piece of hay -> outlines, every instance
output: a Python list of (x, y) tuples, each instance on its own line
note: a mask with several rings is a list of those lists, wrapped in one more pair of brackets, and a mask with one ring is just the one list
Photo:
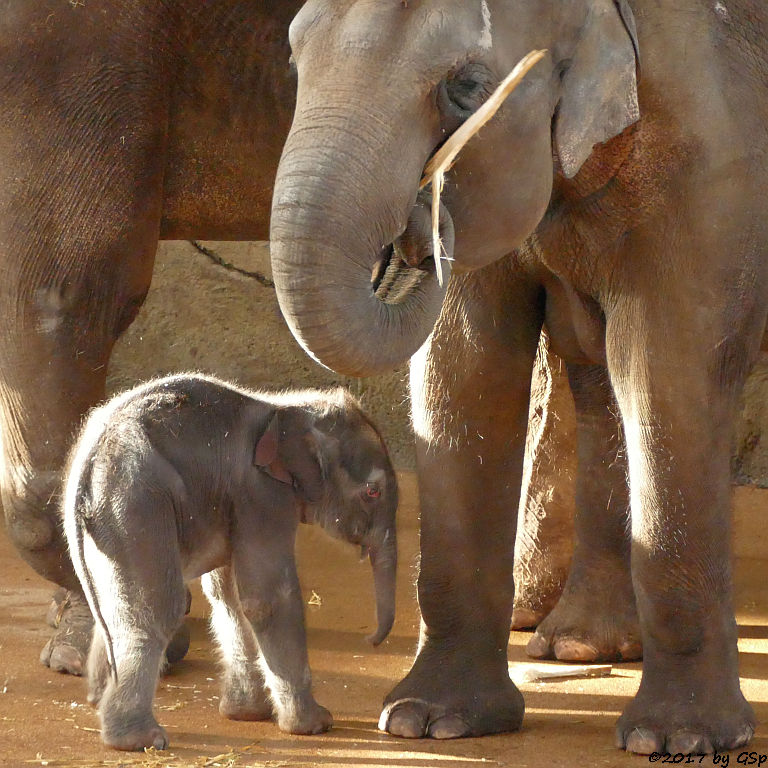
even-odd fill
[(432, 157), (426, 165), (419, 187), (420, 189), (431, 183), (432, 187), (432, 225), (433, 253), (438, 281), (442, 287), (442, 270), (440, 262), (442, 245), (439, 234), (439, 217), (440, 197), (443, 186), (445, 173), (450, 169), (460, 151), (466, 144), (496, 113), (504, 101), (517, 86), (532, 67), (543, 58), (547, 50), (533, 50), (523, 58), (477, 111), (472, 114), (448, 139)]
[(508, 666), (510, 677), (516, 685), (547, 680), (559, 680), (577, 678), (589, 678), (610, 676), (613, 668), (611, 664), (595, 664), (569, 665), (560, 663), (510, 662)]

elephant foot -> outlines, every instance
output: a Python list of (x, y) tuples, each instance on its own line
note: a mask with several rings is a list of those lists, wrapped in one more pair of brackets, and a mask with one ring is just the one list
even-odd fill
[[(46, 616), (46, 622), (56, 629), (40, 653), (40, 662), (54, 671), (61, 673), (82, 676), (85, 669), (91, 642), (93, 621), (89, 606), (83, 596), (60, 587), (54, 594)], [(183, 659), (188, 651), (190, 643), (190, 629), (185, 623), (176, 632), (167, 647), (164, 668), (177, 663)], [(191, 594), (188, 598), (188, 607), (191, 599)]]
[(515, 731), (521, 727), (524, 711), (523, 697), (509, 677), (506, 663), (492, 672), (473, 667), (470, 659), (453, 663), (443, 655), (432, 653), (425, 647), (416, 660), (410, 673), (386, 698), (379, 722), (379, 729), (399, 737), (447, 739)]
[(542, 607), (533, 607), (529, 605), (520, 604), (515, 604), (512, 614), (511, 621), (511, 629), (514, 631), (520, 631), (533, 630), (542, 622), (552, 609), (552, 606)]
[(190, 629), (187, 624), (182, 624), (177, 630), (166, 647), (164, 664), (168, 666), (171, 666), (181, 661), (186, 655), (189, 649), (191, 636)]
[(273, 713), (272, 704), (268, 694), (262, 687), (256, 688), (252, 686), (242, 685), (235, 681), (227, 684), (223, 689), (219, 705), (219, 711), (222, 716), (228, 719), (246, 721), (260, 721), (271, 720)]
[(511, 621), (511, 629), (516, 631), (531, 630), (538, 626), (555, 607), (560, 599), (567, 579), (571, 556), (570, 549), (562, 551), (558, 550), (545, 553), (535, 550), (525, 553), (526, 563), (515, 565), (515, 596)]
[(329, 710), (312, 700), (310, 703), (295, 707), (289, 707), (287, 711), (278, 715), (278, 726), (283, 732), (299, 735), (309, 735), (322, 733), (330, 729), (333, 724), (333, 717)]
[(116, 750), (127, 751), (142, 751), (149, 748), (153, 748), (157, 750), (165, 750), (169, 744), (166, 732), (152, 717), (151, 721), (145, 724), (128, 727), (102, 727), (102, 740), (105, 745)]
[(55, 593), (52, 605), (48, 610), (47, 622), (55, 627), (55, 631), (42, 650), (40, 656), (41, 663), (57, 672), (80, 676), (84, 671), (90, 645), (93, 622), (90, 610), (84, 598), (76, 593), (60, 589)]
[(654, 693), (651, 686), (641, 686), (636, 697), (628, 706), (618, 721), (616, 729), (616, 746), (629, 752), (646, 755), (654, 753), (687, 754), (706, 754), (741, 748), (750, 742), (755, 729), (756, 721), (752, 709), (739, 690), (737, 682), (734, 692), (725, 694), (719, 689), (715, 691), (702, 685), (690, 686), (672, 684), (661, 686)]
[(528, 655), (537, 659), (554, 659), (570, 662), (609, 662), (632, 661), (642, 658), (642, 643), (634, 596), (628, 573), (606, 579), (606, 573), (570, 579), (558, 604), (538, 626), (526, 649)]

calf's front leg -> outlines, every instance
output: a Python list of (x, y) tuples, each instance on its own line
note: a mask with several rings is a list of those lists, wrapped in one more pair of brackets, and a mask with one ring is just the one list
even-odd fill
[[(314, 734), (324, 732), (332, 726), (333, 720), (331, 713), (315, 701), (311, 691), (311, 674), (309, 669), (302, 599), (292, 548), (293, 536), (268, 537), (261, 531), (257, 536), (244, 536), (233, 554), (233, 570), (243, 614), (251, 624), (261, 653), (264, 677), (271, 694), (277, 723), (281, 730), (296, 734)], [(242, 541), (250, 541), (249, 546), (243, 546)]]

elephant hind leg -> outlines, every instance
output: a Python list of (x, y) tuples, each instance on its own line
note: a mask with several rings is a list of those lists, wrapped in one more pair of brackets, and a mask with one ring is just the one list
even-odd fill
[(527, 648), (527, 653), (535, 658), (556, 658), (563, 661), (626, 661), (640, 658), (642, 648), (630, 567), (629, 504), (627, 480), (626, 451), (616, 403), (606, 369), (598, 365), (580, 365), (568, 363), (568, 376), (576, 405), (578, 455), (576, 494), (575, 541), (573, 560), (563, 593), (556, 607), (538, 627)]
[(573, 552), (573, 522), (575, 514), (576, 434), (573, 400), (562, 361), (551, 352), (546, 331), (542, 331), (533, 372), (529, 418), (518, 525), (515, 547), (515, 599), (512, 617), (512, 630), (532, 629), (539, 625), (558, 603), (567, 579)]
[[(764, 328), (764, 315), (751, 319), (742, 310), (749, 302), (718, 312), (718, 302), (710, 299), (706, 312), (689, 312), (691, 292), (683, 298), (668, 291), (619, 304), (608, 317), (609, 368), (623, 423), (628, 455), (631, 496), (631, 566), (643, 643), (643, 672), (638, 692), (617, 722), (617, 745), (632, 752), (704, 753), (738, 748), (749, 742), (755, 727), (754, 713), (740, 690), (736, 625), (731, 594), (730, 545), (731, 494), (730, 453), (733, 421), (748, 361)], [(712, 281), (702, 287), (693, 280), (686, 282), (710, 298)], [(738, 325), (733, 318), (744, 324), (741, 333), (731, 333)], [(634, 330), (630, 340), (623, 331), (626, 327)]]

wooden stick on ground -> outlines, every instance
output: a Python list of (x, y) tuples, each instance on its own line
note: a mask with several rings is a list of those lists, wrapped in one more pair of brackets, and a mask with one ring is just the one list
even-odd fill
[(442, 246), (439, 234), (439, 208), (445, 173), (449, 170), (458, 154), (466, 144), (496, 113), (503, 102), (522, 80), (530, 69), (545, 56), (547, 50), (534, 50), (525, 56), (502, 82), (481, 107), (468, 118), (449, 138), (432, 157), (426, 166), (419, 186), (420, 190), (428, 184), (432, 183), (432, 223), (433, 253), (438, 281), (442, 287), (442, 270), (440, 262)]

